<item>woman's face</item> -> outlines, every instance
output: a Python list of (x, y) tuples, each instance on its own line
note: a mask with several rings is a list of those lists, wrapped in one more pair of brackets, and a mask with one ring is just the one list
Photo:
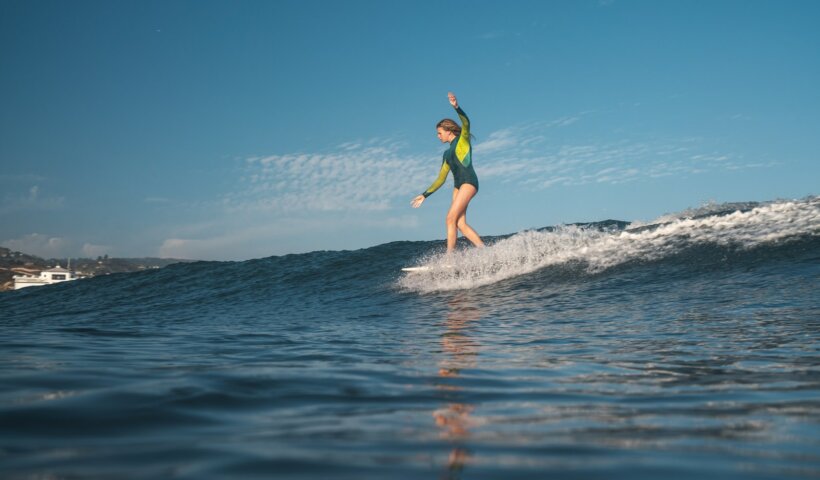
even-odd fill
[(437, 135), (441, 142), (444, 143), (448, 143), (452, 141), (455, 137), (454, 133), (446, 130), (441, 127), (437, 127)]

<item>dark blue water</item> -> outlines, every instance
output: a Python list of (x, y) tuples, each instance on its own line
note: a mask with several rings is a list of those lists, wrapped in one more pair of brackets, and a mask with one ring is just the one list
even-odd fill
[[(441, 242), (398, 242), (356, 251), (319, 252), (246, 261), (179, 264), (161, 270), (108, 276), (0, 294), (0, 478), (45, 478), (530, 479), (550, 478), (651, 479), (695, 478), (750, 479), (818, 478), (820, 463), (820, 200), (812, 198), (800, 201), (716, 206), (670, 216), (646, 227), (610, 222), (519, 233), (495, 240), (484, 250), (466, 249), (447, 259), (439, 255)], [(402, 275), (401, 266), (430, 264), (429, 272)]]

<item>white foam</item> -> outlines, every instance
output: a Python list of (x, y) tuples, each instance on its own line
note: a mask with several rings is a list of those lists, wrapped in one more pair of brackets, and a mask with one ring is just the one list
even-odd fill
[[(429, 271), (406, 274), (398, 280), (399, 287), (410, 291), (425, 292), (468, 289), (490, 284), (536, 271), (544, 267), (578, 261), (584, 262), (588, 271), (596, 273), (628, 261), (659, 259), (696, 244), (732, 245), (741, 248), (750, 248), (761, 244), (785, 241), (807, 235), (820, 236), (820, 196), (802, 200), (771, 202), (745, 211), (694, 218), (678, 218), (663, 224), (614, 232), (603, 232), (595, 229), (572, 226), (561, 226), (552, 231), (523, 231), (483, 249), (471, 249), (455, 252), (448, 256), (441, 254), (432, 255), (422, 261), (422, 265), (433, 267)], [(443, 263), (452, 264), (454, 268), (442, 269), (434, 267)]]

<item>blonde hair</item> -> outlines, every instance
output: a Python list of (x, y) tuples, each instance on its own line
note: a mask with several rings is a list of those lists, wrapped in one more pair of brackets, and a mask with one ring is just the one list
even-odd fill
[(451, 119), (445, 118), (436, 125), (436, 129), (441, 128), (446, 131), (451, 132), (457, 137), (460, 136), (462, 128), (458, 123)]

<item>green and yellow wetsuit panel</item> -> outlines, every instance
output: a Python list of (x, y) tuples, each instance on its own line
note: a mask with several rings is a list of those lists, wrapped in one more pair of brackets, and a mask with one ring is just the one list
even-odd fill
[(469, 119), (460, 107), (455, 109), (462, 123), (462, 129), (460, 135), (450, 143), (450, 148), (444, 152), (441, 168), (438, 176), (431, 186), (422, 194), (426, 198), (440, 188), (445, 181), (449, 172), (453, 171), (454, 183), (455, 189), (466, 183), (473, 185), (477, 191), (479, 186), (477, 177), (472, 164), (472, 151), (470, 135), (470, 124)]

